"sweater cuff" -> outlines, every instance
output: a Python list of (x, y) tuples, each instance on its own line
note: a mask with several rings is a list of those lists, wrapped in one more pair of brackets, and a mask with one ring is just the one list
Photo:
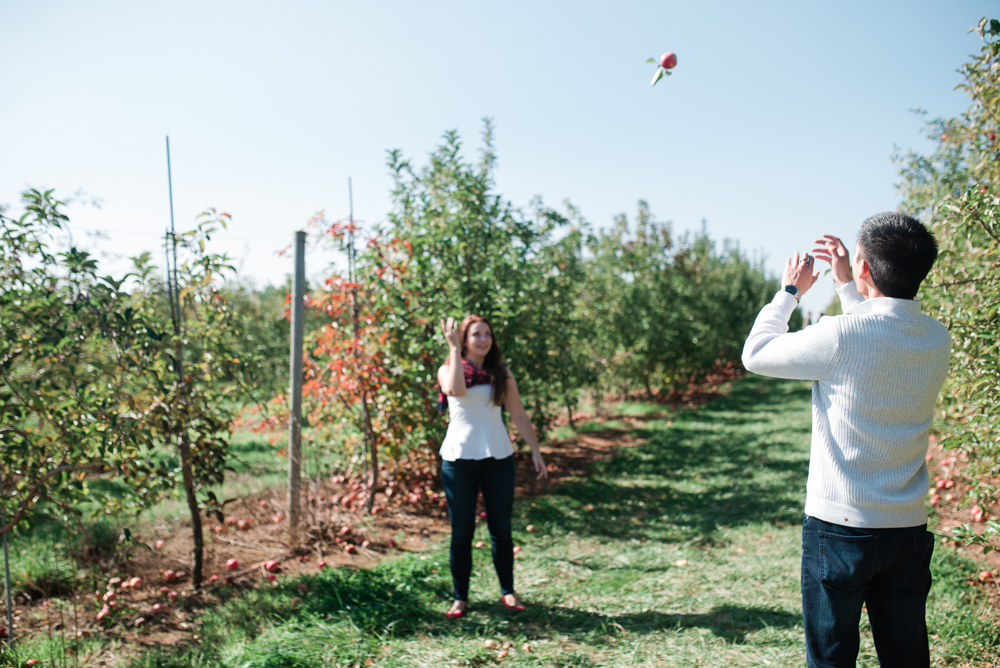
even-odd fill
[(777, 292), (771, 304), (777, 307), (778, 311), (782, 314), (784, 320), (787, 322), (794, 311), (797, 307), (799, 302), (794, 296), (782, 289)]
[(836, 291), (840, 298), (842, 312), (845, 313), (852, 309), (859, 304), (865, 302), (864, 298), (860, 293), (854, 280), (852, 280), (847, 283), (837, 286)]

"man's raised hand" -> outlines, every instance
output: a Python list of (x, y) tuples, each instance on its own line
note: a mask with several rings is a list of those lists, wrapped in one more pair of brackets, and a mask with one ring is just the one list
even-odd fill
[(840, 238), (826, 234), (823, 239), (817, 239), (814, 243), (821, 245), (813, 250), (817, 257), (831, 264), (833, 276), (838, 285), (843, 285), (852, 281), (851, 265), (848, 251)]
[(807, 252), (800, 261), (800, 256), (797, 251), (792, 258), (787, 259), (782, 279), (782, 285), (794, 285), (798, 292), (798, 298), (800, 299), (819, 277), (819, 272), (813, 274), (814, 260)]

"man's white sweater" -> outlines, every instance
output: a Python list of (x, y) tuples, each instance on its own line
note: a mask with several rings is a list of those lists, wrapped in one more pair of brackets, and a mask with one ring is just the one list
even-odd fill
[(812, 394), (813, 417), (810, 461), (805, 514), (836, 524), (870, 528), (914, 527), (927, 522), (924, 500), (928, 483), (926, 460), (929, 427), (932, 421), (936, 400), (949, 368), (950, 336), (945, 326), (921, 312), (920, 301), (888, 298), (863, 299), (853, 281), (838, 288), (844, 315), (822, 317), (817, 324), (789, 334), (787, 322), (798, 301), (783, 290), (759, 314), (743, 349), (742, 362), (749, 371), (767, 376), (813, 381)]

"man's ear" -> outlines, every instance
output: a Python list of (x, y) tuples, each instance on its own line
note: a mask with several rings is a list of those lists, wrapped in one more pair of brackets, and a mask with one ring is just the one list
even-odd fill
[(857, 277), (863, 278), (867, 278), (871, 275), (870, 268), (866, 261), (864, 259), (858, 258), (861, 265), (859, 274)]

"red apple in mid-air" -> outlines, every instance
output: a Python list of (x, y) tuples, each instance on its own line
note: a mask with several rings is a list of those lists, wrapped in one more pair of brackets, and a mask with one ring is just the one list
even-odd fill
[(676, 66), (677, 62), (677, 56), (672, 52), (665, 52), (660, 59), (660, 65), (665, 69), (671, 69)]

